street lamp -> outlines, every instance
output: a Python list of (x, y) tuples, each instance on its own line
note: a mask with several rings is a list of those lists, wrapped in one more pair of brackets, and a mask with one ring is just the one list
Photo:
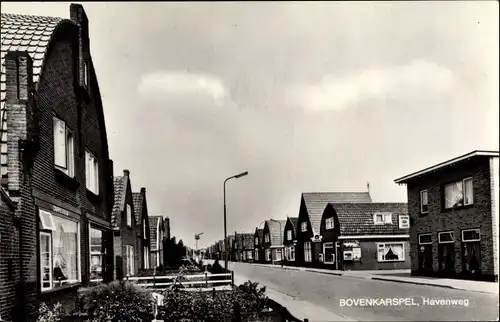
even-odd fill
[(226, 209), (226, 182), (231, 179), (235, 178), (235, 179), (243, 177), (247, 175), (248, 175), (248, 171), (226, 178), (223, 186), (224, 200), (224, 247), (225, 267), (226, 271), (228, 268), (228, 258), (227, 254), (228, 252), (227, 231)]
[(280, 225), (280, 231), (281, 249), (281, 265), (282, 267), (284, 266), (284, 262), (283, 245), (283, 233), (281, 221), (276, 220), (272, 219), (269, 220), (276, 222)]

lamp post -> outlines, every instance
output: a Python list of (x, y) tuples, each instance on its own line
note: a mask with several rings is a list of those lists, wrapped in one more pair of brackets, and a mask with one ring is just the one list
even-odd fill
[(248, 175), (248, 171), (226, 178), (224, 182), (223, 188), (224, 200), (224, 256), (225, 268), (227, 271), (228, 265), (228, 259), (227, 252), (228, 248), (227, 235), (227, 229), (226, 208), (226, 182), (231, 179), (236, 179)]
[(269, 220), (276, 222), (280, 225), (280, 231), (281, 249), (281, 265), (283, 269), (284, 263), (283, 244), (283, 233), (281, 221), (276, 220), (272, 219)]

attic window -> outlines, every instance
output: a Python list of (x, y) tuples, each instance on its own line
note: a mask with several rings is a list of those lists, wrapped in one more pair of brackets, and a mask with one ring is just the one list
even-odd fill
[(301, 225), (301, 231), (303, 232), (307, 231), (307, 222), (302, 222)]

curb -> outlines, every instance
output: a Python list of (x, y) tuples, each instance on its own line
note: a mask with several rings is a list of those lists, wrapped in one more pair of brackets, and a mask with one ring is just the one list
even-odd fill
[(443, 288), (452, 289), (458, 289), (452, 286), (428, 283), (423, 283), (412, 281), (402, 280), (386, 278), (375, 277), (373, 276), (369, 279), (374, 280), (385, 281), (392, 282), (396, 282), (410, 284), (428, 286), (439, 287)]
[(344, 276), (344, 274), (342, 273), (332, 272), (322, 271), (318, 271), (309, 269), (305, 269), (306, 272), (318, 273), (320, 274), (331, 275), (340, 276)]

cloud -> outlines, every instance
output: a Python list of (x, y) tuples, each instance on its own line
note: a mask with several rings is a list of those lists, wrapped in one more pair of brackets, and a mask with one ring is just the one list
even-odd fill
[(141, 77), (138, 87), (139, 93), (143, 96), (148, 97), (156, 95), (203, 95), (211, 97), (216, 103), (220, 103), (227, 97), (227, 92), (222, 80), (216, 77), (206, 74), (172, 71), (162, 71), (158, 72), (146, 74)]
[(390, 97), (397, 97), (420, 96), (433, 93), (440, 93), (453, 87), (455, 80), (453, 73), (449, 70), (434, 63), (423, 60), (415, 60), (406, 65), (387, 68), (375, 68), (353, 72), (339, 76), (333, 75), (324, 76), (320, 82), (313, 84), (300, 84), (292, 89), (288, 98), (294, 103), (311, 110), (341, 110), (366, 99), (382, 99)]

